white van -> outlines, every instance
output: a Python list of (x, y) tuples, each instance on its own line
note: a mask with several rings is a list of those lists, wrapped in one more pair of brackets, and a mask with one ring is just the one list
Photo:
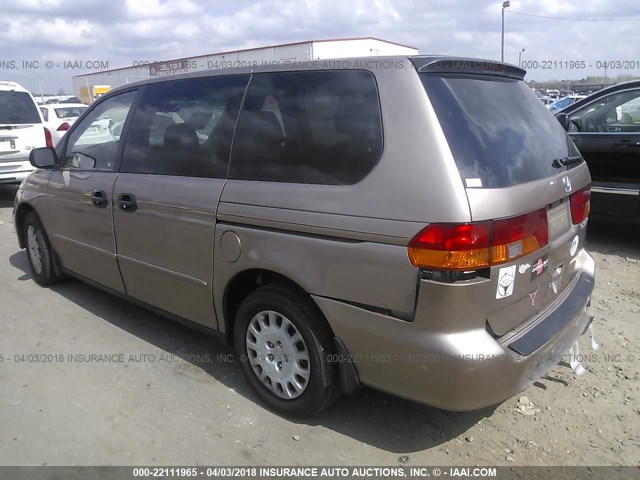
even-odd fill
[(43, 125), (42, 116), (32, 95), (25, 89), (17, 83), (8, 81), (0, 81), (0, 184), (19, 183), (26, 178), (33, 168), (29, 161), (29, 155), (32, 150), (39, 147), (52, 146), (51, 134)]

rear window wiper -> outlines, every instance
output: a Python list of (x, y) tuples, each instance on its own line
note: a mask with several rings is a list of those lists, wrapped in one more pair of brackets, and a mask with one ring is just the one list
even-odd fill
[(560, 168), (573, 164), (579, 163), (583, 160), (582, 156), (569, 156), (565, 157), (556, 159), (553, 160), (552, 165), (555, 168)]

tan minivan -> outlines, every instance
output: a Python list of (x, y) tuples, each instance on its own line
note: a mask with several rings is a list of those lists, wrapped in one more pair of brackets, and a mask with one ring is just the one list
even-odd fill
[(590, 172), (564, 130), (523, 81), (524, 71), (508, 64), (461, 58), (417, 56), (321, 61), (298, 68), (211, 71), (152, 79), (115, 89), (89, 107), (55, 149), (35, 149), (30, 160), (38, 169), (18, 189), (14, 215), (20, 246), (27, 249), (35, 281), (46, 286), (69, 274), (202, 330), (219, 334), (234, 344), (248, 382), (266, 405), (284, 415), (303, 416), (321, 411), (339, 394), (364, 385), (448, 410), (471, 410), (502, 402), (542, 376), (591, 324), (588, 308), (594, 283), (594, 262), (584, 247), (590, 195)]

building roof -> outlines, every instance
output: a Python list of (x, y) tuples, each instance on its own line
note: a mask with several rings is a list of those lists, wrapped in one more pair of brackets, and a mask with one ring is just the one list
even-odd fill
[[(299, 45), (310, 43), (331, 42), (356, 41), (359, 40), (373, 40), (412, 49), (418, 50), (417, 47), (407, 45), (392, 41), (386, 40), (370, 36), (365, 37), (355, 37), (328, 39), (311, 40), (294, 42), (256, 47), (204, 54), (187, 56), (175, 59), (171, 59), (163, 60), (163, 62), (176, 62), (204, 56), (221, 55), (267, 49), (272, 48)], [(73, 76), (73, 78), (81, 78), (90, 75), (94, 75), (107, 73), (134, 68), (135, 68), (134, 64), (129, 66), (122, 67), (96, 72), (92, 72)]]

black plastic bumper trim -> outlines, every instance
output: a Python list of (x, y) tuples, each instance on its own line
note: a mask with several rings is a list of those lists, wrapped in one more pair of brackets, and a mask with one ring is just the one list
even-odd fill
[(576, 318), (587, 305), (594, 287), (594, 278), (588, 275), (582, 274), (573, 290), (561, 305), (543, 321), (522, 337), (509, 344), (509, 348), (521, 355), (526, 356), (531, 354), (546, 343), (571, 321)]

